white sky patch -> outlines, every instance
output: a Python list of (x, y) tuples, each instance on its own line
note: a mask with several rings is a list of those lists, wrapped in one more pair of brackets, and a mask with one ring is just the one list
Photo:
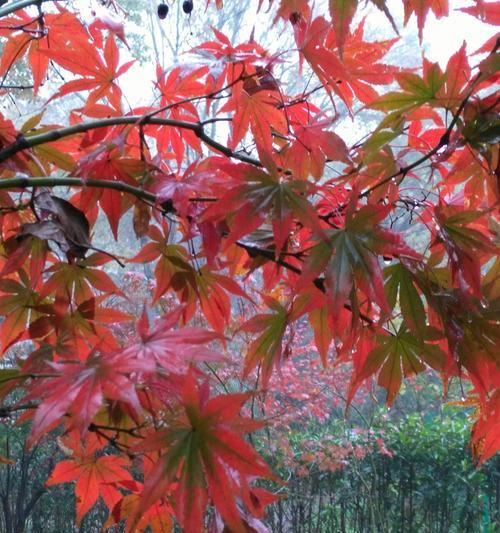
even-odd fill
[[(485, 23), (470, 15), (458, 10), (475, 4), (471, 1), (451, 0), (448, 17), (436, 18), (432, 11), (428, 13), (423, 31), (423, 40), (421, 48), (424, 52), (426, 58), (433, 62), (438, 62), (444, 68), (449, 58), (466, 42), (468, 55), (473, 53), (491, 37), (497, 33), (497, 27)], [(412, 15), (406, 27), (403, 27), (403, 3), (399, 0), (389, 0), (388, 7), (398, 25), (403, 40), (417, 39), (418, 32), (415, 14)], [(368, 21), (369, 27), (378, 24), (386, 27), (385, 38), (390, 37), (390, 28), (383, 13), (371, 7)], [(415, 56), (419, 55), (420, 50), (415, 50)], [(471, 67), (475, 63), (471, 60)]]
[[(496, 27), (485, 23), (466, 13), (457, 10), (474, 4), (470, 2), (458, 0), (451, 0), (449, 16), (437, 19), (432, 12), (428, 14), (424, 28), (422, 46), (418, 41), (418, 30), (415, 14), (412, 15), (407, 25), (403, 26), (404, 14), (403, 5), (400, 0), (389, 0), (388, 7), (395, 21), (400, 33), (400, 40), (388, 54), (388, 62), (402, 66), (409, 67), (421, 66), (422, 53), (430, 62), (438, 62), (440, 66), (444, 70), (450, 57), (457, 52), (465, 40), (469, 56), (473, 53), (479, 48), (490, 38), (498, 32)], [(384, 14), (371, 4), (358, 12), (359, 21), (366, 16), (365, 29), (365, 37), (369, 40), (381, 40), (395, 37), (394, 32)], [(367, 121), (361, 117), (352, 118), (347, 117), (335, 126), (335, 131), (349, 144), (354, 144), (375, 128), (378, 121)], [(471, 67), (476, 66), (485, 55), (468, 57)]]
[[(459, 7), (464, 7), (471, 3), (461, 2), (452, 2), (453, 7), (450, 11), (450, 16), (437, 20), (434, 15), (429, 16), (424, 31), (424, 40), (426, 44), (427, 54), (428, 59), (435, 62), (439, 62), (442, 67), (446, 67), (447, 59), (461, 47), (464, 40), (467, 46), (467, 53), (470, 54), (474, 52), (479, 48), (490, 38), (497, 33), (497, 28), (491, 25), (485, 23), (466, 13), (455, 10)], [(469, 59), (471, 66), (475, 66), (473, 59)]]

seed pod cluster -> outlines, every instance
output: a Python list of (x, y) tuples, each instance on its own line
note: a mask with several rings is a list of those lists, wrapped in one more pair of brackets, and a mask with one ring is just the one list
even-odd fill
[(157, 7), (157, 11), (158, 17), (162, 20), (166, 18), (168, 14), (169, 10), (169, 6), (166, 4), (162, 2), (160, 3), (159, 3)]
[(184, 0), (182, 7), (184, 13), (189, 14), (193, 11), (193, 1), (191, 0)]
[[(157, 13), (158, 17), (162, 20), (166, 18), (169, 12), (169, 6), (164, 2), (160, 2), (157, 7)], [(193, 0), (184, 0), (182, 4), (182, 9), (185, 14), (189, 15), (192, 13), (194, 6)], [(0, 0), (1, 5), (2, 0)]]

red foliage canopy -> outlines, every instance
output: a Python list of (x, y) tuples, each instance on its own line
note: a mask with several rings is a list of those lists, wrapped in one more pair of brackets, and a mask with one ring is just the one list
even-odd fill
[[(30, 444), (59, 428), (69, 458), (56, 465), (48, 484), (75, 481), (78, 521), (101, 496), (111, 512), (107, 525), (126, 519), (128, 530), (170, 530), (173, 516), (187, 532), (202, 531), (207, 505), (215, 505), (214, 529), (223, 522), (230, 531), (253, 531), (273, 495), (250, 485), (255, 478), (275, 479), (268, 466), (243, 437), (262, 425), (240, 411), (254, 392), (210, 394), (229, 358), (240, 360), (241, 376), (257, 379), (256, 389), (265, 389), (294, 348), (293, 327), (308, 322), (323, 366), (351, 362), (350, 400), (361, 384), (375, 376), (392, 403), (404, 379), (432, 367), (446, 381), (453, 377), (471, 381), (471, 398), (479, 408), (471, 439), (478, 459), (483, 462), (497, 452), (500, 443), (499, 370), (500, 313), (498, 92), (499, 40), (490, 38), (476, 55), (467, 54), (465, 44), (451, 57), (445, 70), (423, 57), (420, 69), (408, 69), (386, 63), (385, 56), (398, 40), (365, 41), (366, 20), (356, 24), (357, 0), (331, 1), (323, 14), (307, 0), (268, 1), (275, 15), (269, 34), (287, 26), (295, 42), (294, 50), (268, 50), (254, 40), (235, 45), (218, 28), (192, 50), (199, 60), (155, 73), (153, 105), (130, 108), (119, 80), (133, 65), (122, 25), (102, 17), (86, 25), (77, 10), (57, 2), (14, 0), (0, 7), (2, 52), (0, 93), (9, 98), (17, 88), (7, 85), (17, 65), (28, 66), (35, 96), (48, 79), (53, 89), (42, 110), (19, 126), (0, 114), (0, 303), (2, 351), (18, 354), (0, 370), (0, 396), (3, 416), (24, 410), (22, 420), (31, 420)], [(155, 276), (140, 319), (110, 303), (134, 298), (120, 288), (111, 260), (133, 269), (145, 264)], [(114, 238), (119, 240), (119, 226), (131, 222), (142, 249), (115, 257), (91, 244), (99, 213), (106, 216)], [(374, 130), (353, 145), (334, 130), (341, 113), (355, 117), (368, 110), (380, 120)], [(405, 24), (415, 13), (421, 40), (429, 11), (439, 18), (448, 16), (448, 0), (404, 1)], [(49, 124), (43, 119), (61, 99), (77, 93), (85, 104), (68, 110), (65, 124)], [(479, 0), (462, 11), (492, 25), (499, 22), (499, 3)], [(312, 82), (297, 95), (280, 65), (284, 62)], [(231, 352), (231, 337), (245, 333), (248, 343), (241, 358)], [(388, 29), (397, 27), (384, 2), (372, 0), (387, 16)], [(23, 398), (15, 405), (8, 395), (16, 389)], [(209, 2), (207, 9), (224, 9), (221, 1)], [(236, 309), (240, 300), (246, 301), (244, 317)], [(148, 323), (162, 309), (157, 325)], [(318, 106), (322, 93), (330, 105)]]

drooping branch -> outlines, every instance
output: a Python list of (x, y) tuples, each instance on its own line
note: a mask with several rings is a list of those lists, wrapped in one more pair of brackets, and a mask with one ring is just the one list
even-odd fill
[(40, 405), (36, 402), (29, 402), (24, 404), (6, 405), (0, 405), (0, 418), (7, 418), (15, 412), (27, 410), (35, 409)]
[[(192, 131), (203, 143), (226, 156), (259, 167), (264, 166), (259, 160), (233, 150), (206, 134), (204, 127), (208, 122), (193, 122), (157, 117), (151, 113), (147, 115), (134, 115), (108, 118), (85, 122), (62, 128), (55, 129), (29, 137), (19, 136), (17, 140), (0, 151), (0, 164), (16, 154), (30, 148), (96, 129), (113, 126), (128, 125), (141, 127), (147, 124), (179, 128)], [(407, 174), (434, 156), (441, 148), (449, 143), (451, 133), (457, 124), (460, 116), (473, 93), (476, 84), (483, 74), (479, 72), (471, 83), (472, 87), (460, 104), (447, 129), (436, 146), (413, 163), (401, 168), (394, 173), (384, 178), (368, 189), (360, 193), (360, 197), (367, 197), (376, 189), (394, 179)], [(285, 169), (278, 169), (287, 174), (291, 172)], [(492, 54), (497, 50), (499, 43), (497, 42)]]
[(0, 18), (9, 15), (14, 12), (25, 8), (31, 6), (35, 6), (51, 1), (56, 1), (54, 0), (15, 0), (17, 1), (12, 1), (3, 7), (0, 8)]
[[(22, 189), (27, 188), (68, 186), (71, 187), (87, 187), (117, 190), (154, 204), (157, 202), (156, 194), (120, 181), (93, 179), (87, 179), (79, 177), (15, 177), (0, 180), (0, 189)], [(274, 252), (249, 245), (238, 241), (237, 245), (246, 250), (250, 256), (259, 255), (275, 262), (281, 266), (298, 274), (302, 271), (293, 265), (278, 258), (275, 258)], [(213, 202), (215, 198), (198, 198), (194, 197), (193, 201)]]
[[(37, 187), (55, 187), (59, 186), (84, 187), (111, 189), (130, 194), (140, 199), (145, 200), (154, 204), (158, 201), (155, 194), (119, 181), (92, 179), (87, 179), (75, 177), (52, 178), (50, 177), (19, 177), (0, 180), (0, 189), (11, 189)], [(302, 273), (301, 269), (285, 260), (279, 257), (275, 257), (274, 251), (260, 248), (241, 241), (236, 241), (237, 246), (246, 250), (250, 257), (260, 256), (298, 275)], [(319, 277), (312, 281), (317, 289), (324, 293), (326, 292), (325, 282), (324, 278)], [(359, 313), (360, 318), (369, 325), (373, 325), (373, 320), (363, 313)], [(212, 202), (214, 198), (193, 198), (192, 201), (207, 201)], [(351, 307), (347, 302), (343, 305), (347, 310), (352, 311)]]
[(115, 117), (86, 122), (66, 127), (54, 129), (40, 134), (28, 137), (20, 136), (17, 140), (1, 150), (0, 151), (0, 163), (4, 162), (19, 152), (44, 144), (56, 141), (66, 137), (75, 135), (96, 129), (113, 126), (126, 125), (136, 126), (153, 125), (173, 127), (192, 131), (201, 141), (215, 150), (229, 157), (251, 164), (255, 166), (262, 167), (262, 163), (258, 160), (240, 153), (234, 151), (210, 137), (206, 133), (202, 123), (198, 122), (191, 122), (166, 118), (150, 117), (139, 115), (131, 115), (127, 116)]
[(111, 189), (131, 194), (136, 197), (154, 203), (157, 197), (152, 193), (140, 188), (118, 181), (95, 179), (89, 179), (77, 177), (17, 177), (15, 178), (9, 178), (0, 180), (0, 189), (11, 189), (37, 187), (56, 187), (60, 186), (79, 187), (87, 187), (107, 189)]
[(9, 85), (1, 84), (0, 87), (0, 89), (7, 90), (29, 90), (34, 88), (34, 85)]

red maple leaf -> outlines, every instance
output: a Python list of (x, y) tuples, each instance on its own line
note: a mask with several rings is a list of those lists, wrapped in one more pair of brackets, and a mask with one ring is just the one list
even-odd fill
[(141, 409), (134, 382), (130, 377), (131, 373), (140, 371), (142, 367), (139, 362), (124, 359), (119, 353), (112, 356), (98, 353), (94, 350), (84, 362), (63, 361), (59, 363), (49, 362), (48, 367), (55, 375), (38, 380), (25, 399), (37, 398), (42, 400), (34, 415), (29, 442), (32, 443), (45, 433), (61, 423), (63, 415), (69, 415), (68, 426), (77, 428), (81, 435), (86, 435), (92, 420), (102, 405), (105, 399), (121, 401), (130, 406), (132, 412), (139, 413)]
[(416, 15), (420, 41), (422, 41), (423, 29), (428, 14), (431, 9), (437, 19), (448, 15), (449, 6), (448, 5), (448, 0), (406, 0), (404, 4), (404, 23), (407, 24), (413, 12)]
[(183, 310), (182, 305), (179, 308), (165, 315), (158, 321), (153, 329), (149, 330), (149, 322), (146, 310), (144, 310), (137, 326), (137, 331), (140, 337), (138, 342), (129, 344), (123, 351), (120, 358), (127, 361), (136, 361), (142, 372), (155, 372), (157, 365), (171, 372), (177, 372), (187, 365), (199, 361), (219, 361), (223, 358), (212, 350), (203, 345), (211, 341), (219, 339), (221, 335), (201, 328), (189, 327), (176, 330), (172, 328), (180, 321)]
[(228, 526), (235, 531), (242, 531), (242, 523), (236, 500), (246, 487), (239, 479), (257, 476), (273, 478), (273, 474), (263, 460), (241, 436), (245, 433), (254, 430), (261, 425), (253, 420), (240, 416), (240, 410), (251, 394), (230, 394), (209, 398), (208, 382), (201, 386), (197, 385), (194, 372), (190, 371), (185, 380), (182, 389), (180, 410), (171, 418), (166, 420), (167, 428), (154, 433), (137, 446), (138, 451), (159, 451), (161, 455), (146, 478), (139, 508), (135, 520), (128, 524), (128, 531), (132, 531), (142, 514), (159, 499), (172, 490), (172, 483), (177, 482), (173, 490), (174, 510), (181, 526), (187, 531), (200, 531), (208, 497), (212, 500)]
[(57, 13), (45, 13), (43, 19), (43, 28), (40, 27), (38, 18), (33, 18), (26, 10), (18, 11), (10, 17), (2, 17), (2, 25), (5, 29), (9, 27), (18, 29), (13, 33), (9, 30), (0, 30), (0, 34), (9, 37), (2, 51), (2, 56), (0, 62), (0, 75), (6, 75), (15, 63), (27, 55), (33, 78), (33, 89), (36, 94), (43, 83), (49, 64), (49, 58), (44, 50), (49, 47), (52, 51), (65, 50), (68, 46), (69, 41), (73, 47), (78, 47), (88, 41), (88, 35), (76, 15), (57, 5)]
[(91, 106), (103, 98), (107, 98), (110, 104), (116, 109), (121, 109), (121, 90), (115, 80), (127, 71), (132, 65), (134, 61), (129, 61), (119, 67), (119, 52), (113, 36), (109, 35), (106, 41), (102, 58), (92, 42), (80, 42), (77, 49), (70, 47), (60, 50), (44, 49), (43, 53), (50, 59), (57, 63), (65, 69), (81, 77), (64, 83), (52, 98), (57, 98), (70, 93), (82, 91), (89, 91), (86, 105)]
[[(302, 280), (308, 282), (313, 280), (324, 270), (327, 297), (332, 316), (336, 318), (349, 297), (353, 309), (357, 309), (359, 304), (355, 291), (360, 290), (368, 297), (368, 301), (378, 305), (382, 313), (387, 313), (389, 309), (387, 302), (379, 256), (397, 257), (401, 255), (416, 258), (420, 257), (402, 241), (399, 235), (382, 227), (382, 223), (392, 208), (378, 205), (367, 205), (355, 211), (348, 207), (344, 227), (340, 229), (325, 230), (326, 238), (312, 249), (305, 263)], [(351, 198), (357, 198), (356, 192)]]
[(71, 448), (72, 458), (61, 461), (57, 464), (46, 482), (47, 486), (75, 481), (76, 511), (76, 519), (78, 526), (85, 514), (94, 506), (99, 496), (103, 498), (110, 511), (123, 496), (115, 485), (132, 480), (132, 476), (126, 468), (130, 468), (130, 462), (125, 456), (107, 455), (96, 455), (95, 446), (89, 445), (84, 447), (80, 446)]

